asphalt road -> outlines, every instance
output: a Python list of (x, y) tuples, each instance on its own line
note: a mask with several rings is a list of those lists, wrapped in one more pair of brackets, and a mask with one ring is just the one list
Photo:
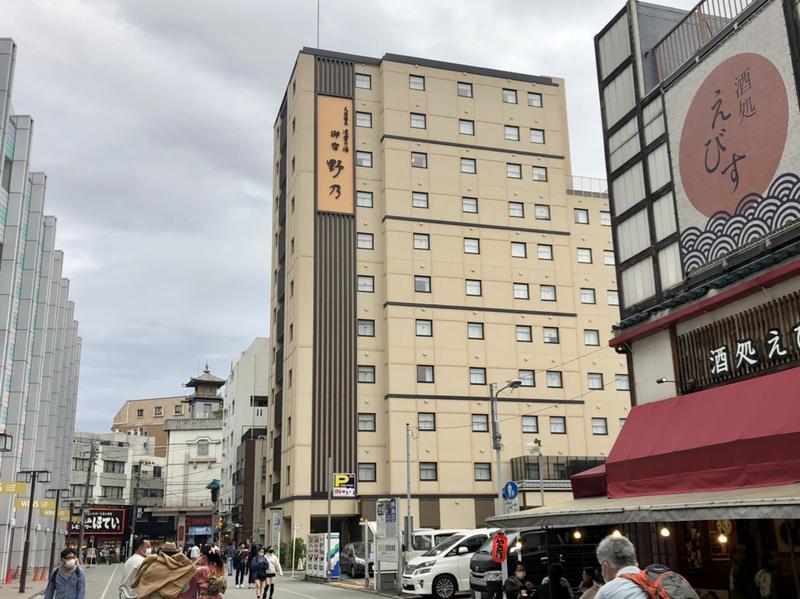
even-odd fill
[[(285, 576), (279, 577), (273, 599), (366, 599), (370, 596), (362, 591), (354, 590), (328, 585), (297, 580), (292, 580), (287, 572)], [(86, 569), (87, 587), (86, 599), (118, 599), (118, 588), (121, 581), (123, 569), (121, 565), (100, 565)], [(234, 577), (228, 577), (228, 589), (224, 596), (228, 599), (256, 599), (255, 589), (234, 589)], [(357, 582), (363, 583), (363, 578)]]

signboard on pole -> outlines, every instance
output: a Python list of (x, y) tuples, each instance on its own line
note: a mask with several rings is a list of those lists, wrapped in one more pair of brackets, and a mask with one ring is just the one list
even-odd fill
[(334, 473), (333, 478), (333, 497), (356, 497), (356, 476), (352, 473)]
[[(125, 509), (105, 508), (89, 508), (84, 516), (85, 520), (85, 530), (87, 534), (106, 535), (123, 535), (125, 528)], [(76, 533), (80, 531), (80, 521), (73, 513), (73, 520), (70, 524), (71, 531)]]
[(517, 498), (519, 493), (519, 487), (515, 481), (508, 481), (503, 488), (503, 495), (506, 500), (513, 500)]
[(398, 503), (396, 498), (390, 498), (386, 499), (378, 499), (376, 503), (376, 522), (377, 520), (376, 530), (378, 538), (396, 538), (398, 535), (397, 523)]
[(0, 494), (28, 494), (28, 483), (24, 482), (0, 482)]
[(398, 560), (398, 538), (378, 538), (376, 542), (376, 557), (379, 562), (385, 562), (394, 566), (395, 566)]
[(519, 501), (517, 497), (513, 499), (504, 499), (504, 513), (508, 514), (509, 513), (516, 513), (520, 511)]
[[(34, 499), (34, 509), (41, 510), (54, 510), (56, 506), (55, 504), (55, 500), (51, 499)], [(26, 509), (29, 505), (29, 499), (20, 497), (15, 499), (14, 506), (16, 508)]]

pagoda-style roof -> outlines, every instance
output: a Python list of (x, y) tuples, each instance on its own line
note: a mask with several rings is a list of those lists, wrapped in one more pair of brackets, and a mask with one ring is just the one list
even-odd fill
[(210, 373), (208, 365), (207, 363), (204, 370), (199, 376), (193, 377), (183, 386), (187, 387), (191, 387), (195, 388), (201, 385), (211, 385), (216, 387), (220, 387), (224, 385), (226, 381)]

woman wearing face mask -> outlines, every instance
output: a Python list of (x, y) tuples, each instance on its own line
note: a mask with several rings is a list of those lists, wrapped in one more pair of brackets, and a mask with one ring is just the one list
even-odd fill
[(78, 562), (74, 549), (68, 548), (61, 551), (61, 565), (51, 573), (45, 593), (45, 599), (85, 599), (85, 592), (86, 586), (84, 573), (78, 566)]
[(265, 551), (263, 547), (259, 547), (257, 555), (253, 559), (250, 566), (251, 574), (255, 582), (256, 598), (261, 599), (267, 577), (267, 572), (269, 568), (269, 562), (265, 554)]
[(262, 599), (272, 599), (274, 593), (276, 578), (277, 575), (284, 575), (278, 558), (275, 554), (273, 546), (268, 546), (266, 556), (268, 563), (268, 567), (266, 575), (266, 588), (262, 597)]

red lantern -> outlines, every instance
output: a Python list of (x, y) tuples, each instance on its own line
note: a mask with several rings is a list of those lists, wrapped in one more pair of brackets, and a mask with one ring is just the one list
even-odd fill
[(491, 549), (491, 556), (493, 561), (497, 563), (501, 563), (505, 561), (508, 553), (508, 537), (503, 532), (499, 532), (493, 537)]

